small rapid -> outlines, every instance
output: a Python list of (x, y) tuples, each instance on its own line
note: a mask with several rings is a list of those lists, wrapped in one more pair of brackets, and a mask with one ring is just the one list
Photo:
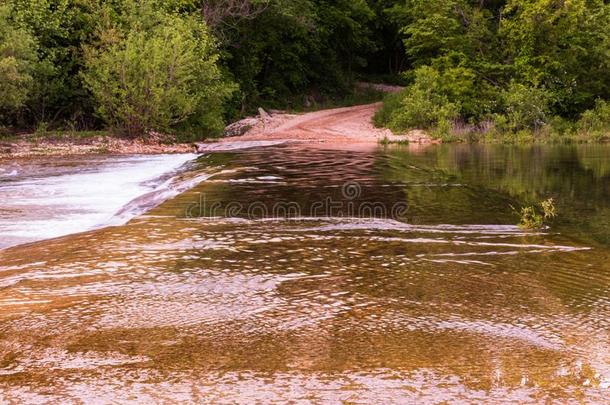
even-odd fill
[[(195, 158), (194, 154), (170, 154), (148, 156), (70, 157), (56, 159), (42, 158), (20, 162), (0, 163), (0, 231), (0, 249), (19, 244), (57, 237), (110, 225), (120, 225), (154, 205), (175, 194), (171, 191), (173, 178)], [(131, 201), (148, 193), (157, 193), (157, 198), (148, 201), (139, 208), (132, 206), (130, 210), (120, 210)], [(121, 215), (114, 215), (121, 211)]]

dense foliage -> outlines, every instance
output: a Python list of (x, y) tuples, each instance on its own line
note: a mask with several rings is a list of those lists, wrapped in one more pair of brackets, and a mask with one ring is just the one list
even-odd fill
[(90, 91), (97, 106), (97, 111), (106, 123), (134, 137), (152, 130), (167, 131), (179, 125), (191, 124), (189, 128), (215, 130), (222, 128), (222, 105), (234, 87), (225, 81), (217, 64), (218, 58), (213, 41), (204, 24), (193, 16), (182, 16), (157, 8), (126, 3), (122, 9), (106, 10), (105, 17), (113, 12), (120, 11), (111, 19), (106, 19), (106, 26), (99, 32), (100, 42), (85, 49), (85, 68), (82, 74), (85, 86)]
[(349, 91), (355, 71), (367, 63), (363, 56), (375, 48), (368, 25), (374, 18), (373, 12), (365, 0), (269, 0), (256, 18), (240, 18), (229, 24), (225, 24), (217, 29), (223, 39), (227, 65), (240, 86), (239, 99), (240, 109), (244, 111), (258, 104), (282, 107), (303, 105), (305, 95), (314, 98), (343, 94)]
[[(517, 133), (526, 131), (537, 133), (550, 131), (560, 135), (576, 131), (594, 121), (597, 132), (610, 124), (605, 114), (610, 91), (610, 5), (601, 0), (491, 0), (487, 1), (457, 0), (406, 0), (395, 4), (388, 12), (395, 20), (400, 21), (404, 44), (412, 69), (404, 72), (410, 83), (401, 96), (393, 96), (376, 118), (377, 123), (401, 130), (417, 127), (434, 128), (439, 136), (451, 136), (461, 133)], [(576, 126), (565, 120), (579, 120)]]
[(342, 96), (350, 92), (356, 72), (366, 64), (366, 55), (379, 48), (370, 31), (376, 14), (365, 0), (118, 0), (110, 2), (99, 0), (11, 0), (0, 11), (0, 91), (3, 95), (0, 107), (0, 129), (33, 130), (37, 128), (74, 129), (78, 130), (108, 127), (133, 136), (155, 131), (191, 133), (198, 137), (216, 133), (225, 121), (255, 110), (258, 106), (302, 107), (325, 97)]
[(577, 133), (597, 139), (608, 133), (610, 109), (610, 5), (602, 0), (147, 0), (6, 0), (0, 8), (0, 129), (31, 131), (40, 128), (83, 130), (107, 127), (134, 136), (154, 131), (188, 133), (200, 138), (218, 132), (224, 122), (254, 111), (259, 107), (303, 108), (320, 101), (350, 95), (354, 81), (362, 77), (407, 85), (403, 93), (389, 97), (375, 122), (399, 130), (424, 127), (443, 137), (533, 133)]

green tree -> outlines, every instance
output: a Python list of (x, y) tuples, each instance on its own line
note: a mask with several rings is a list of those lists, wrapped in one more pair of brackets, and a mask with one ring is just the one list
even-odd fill
[(10, 18), (11, 11), (8, 6), (0, 6), (0, 112), (14, 112), (24, 105), (31, 90), (33, 82), (32, 73), (35, 67), (37, 61), (36, 52), (36, 43), (34, 39), (26, 30), (15, 25)]
[(83, 45), (91, 41), (96, 25), (96, 15), (101, 3), (96, 0), (12, 0), (12, 19), (21, 27), (32, 33), (38, 45), (37, 51), (40, 62), (32, 73), (33, 80), (32, 89), (26, 103), (29, 115), (26, 123), (33, 127), (39, 122), (46, 122), (60, 127), (64, 121), (74, 122), (81, 127), (92, 126), (91, 115), (93, 109), (89, 94), (84, 88), (79, 73), (83, 67)]
[(479, 121), (497, 109), (499, 94), (502, 88), (504, 78), (507, 77), (507, 68), (500, 56), (499, 40), (496, 35), (501, 5), (494, 1), (442, 0), (408, 0), (397, 4), (386, 11), (390, 17), (402, 25), (401, 32), (403, 36), (405, 48), (410, 64), (416, 68), (403, 73), (408, 82), (416, 81), (420, 66), (429, 66), (437, 72), (436, 91), (455, 106), (459, 106), (459, 118), (464, 121)]
[(204, 23), (192, 16), (173, 13), (162, 10), (152, 2), (145, 3), (127, 3), (122, 15), (118, 17), (114, 16), (100, 34), (101, 42), (98, 48), (89, 48), (86, 53), (84, 81), (96, 101), (97, 111), (107, 124), (132, 136), (142, 135), (151, 130), (168, 131), (180, 125), (206, 133), (219, 130), (222, 126), (222, 105), (235, 87), (225, 80), (217, 64), (218, 58), (215, 44)]
[(577, 128), (579, 132), (594, 139), (601, 139), (610, 137), (610, 102), (608, 102), (598, 99), (593, 109), (587, 110), (582, 113), (577, 123)]
[(524, 129), (538, 129), (544, 125), (549, 117), (549, 92), (543, 89), (513, 82), (506, 91), (501, 94), (501, 98), (503, 105), (503, 110), (506, 117), (508, 128), (512, 131), (516, 131)]
[[(508, 131), (537, 130), (552, 121), (565, 123), (565, 119), (576, 119), (586, 110), (592, 109), (596, 99), (607, 100), (610, 94), (610, 4), (601, 0), (407, 0), (395, 4), (385, 12), (400, 24), (407, 57), (414, 68), (403, 73), (408, 81), (414, 83), (409, 89), (421, 88), (420, 68), (427, 65), (438, 73), (434, 92), (459, 108), (459, 120), (488, 127), (484, 122), (494, 116), (497, 124)], [(405, 109), (409, 103), (397, 104), (393, 98), (383, 112), (384, 116), (410, 116), (408, 112), (392, 114), (391, 109)], [(438, 118), (430, 121), (445, 122), (443, 117)]]
[[(246, 3), (257, 7), (254, 15), (225, 12), (223, 21), (214, 30), (222, 40), (223, 60), (240, 85), (239, 102), (242, 112), (263, 105), (273, 106), (302, 105), (304, 94), (311, 93), (324, 96), (343, 94), (348, 91), (357, 69), (367, 63), (364, 55), (375, 47), (370, 37), (369, 23), (375, 15), (364, 0), (261, 0), (257, 1), (235, 0), (204, 1), (204, 5), (225, 5), (224, 10), (230, 10), (230, 4)], [(207, 18), (215, 22), (217, 13), (213, 9), (206, 12), (214, 14)], [(203, 7), (204, 15), (208, 8)]]
[(367, 63), (364, 70), (369, 73), (378, 74), (389, 74), (395, 77), (407, 67), (407, 58), (399, 29), (402, 25), (399, 19), (392, 17), (391, 9), (397, 4), (403, 4), (402, 0), (368, 0), (369, 7), (375, 14), (374, 18), (369, 22), (370, 37), (375, 45), (368, 53), (367, 57)]
[(610, 32), (610, 4), (601, 0), (508, 0), (502, 14), (502, 20), (499, 33), (503, 41), (506, 58), (515, 66), (515, 79), (536, 86), (543, 85), (553, 93), (556, 112), (573, 118), (587, 108), (592, 108), (597, 97), (607, 97), (610, 93)]

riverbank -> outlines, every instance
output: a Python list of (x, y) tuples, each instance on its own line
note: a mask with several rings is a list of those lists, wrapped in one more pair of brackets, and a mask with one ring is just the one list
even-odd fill
[(523, 131), (515, 134), (499, 136), (492, 134), (474, 136), (466, 131), (458, 135), (434, 137), (434, 131), (412, 130), (398, 135), (390, 129), (376, 126), (373, 118), (381, 111), (383, 104), (378, 102), (368, 104), (345, 107), (324, 109), (312, 112), (294, 113), (272, 110), (268, 112), (261, 109), (258, 115), (245, 118), (226, 127), (224, 137), (204, 140), (196, 143), (177, 142), (174, 137), (157, 133), (134, 139), (120, 137), (104, 131), (92, 132), (56, 132), (40, 134), (29, 134), (0, 139), (0, 159), (40, 156), (61, 156), (98, 154), (107, 154), (118, 155), (184, 153), (230, 150), (250, 146), (285, 143), (330, 144), (388, 144), (392, 143), (429, 144), (448, 142), (529, 144), (534, 143), (580, 143), (604, 140), (590, 137), (562, 137), (547, 133), (534, 134)]
[(376, 111), (383, 105), (379, 102), (365, 105), (328, 109), (297, 115), (284, 113), (268, 114), (262, 111), (259, 117), (250, 117), (232, 125), (239, 127), (240, 123), (245, 129), (241, 135), (222, 138), (216, 142), (203, 142), (198, 144), (198, 150), (202, 152), (221, 149), (225, 147), (232, 149), (234, 144), (241, 143), (264, 142), (285, 142), (323, 144), (352, 144), (398, 142), (408, 143), (427, 144), (435, 142), (431, 137), (422, 131), (413, 131), (400, 135), (396, 135), (386, 128), (378, 128), (374, 126), (372, 119)]
[[(454, 115), (450, 117), (445, 116), (446, 110), (430, 104), (424, 99), (419, 99), (413, 89), (408, 88), (402, 91), (386, 94), (381, 107), (376, 112), (373, 119), (376, 126), (390, 129), (397, 134), (415, 127), (420, 128), (434, 138), (445, 143), (457, 143), (548, 144), (587, 143), (610, 142), (610, 104), (601, 100), (597, 102), (594, 108), (584, 111), (577, 117), (565, 117), (550, 114), (545, 108), (532, 106), (524, 107), (528, 103), (524, 100), (522, 105), (511, 107), (513, 112), (505, 112), (490, 114), (476, 118)], [(493, 102), (500, 103), (502, 99), (498, 98)], [(537, 110), (539, 116), (534, 115)]]
[(201, 151), (209, 149), (222, 149), (230, 143), (249, 142), (265, 142), (332, 143), (384, 143), (389, 142), (430, 143), (435, 141), (422, 131), (412, 131), (403, 135), (394, 135), (389, 129), (374, 127), (372, 120), (374, 114), (381, 106), (380, 102), (363, 105), (327, 109), (299, 114), (280, 112), (262, 112), (256, 117), (250, 117), (232, 124), (227, 128), (238, 127), (237, 136), (230, 136), (201, 142), (197, 144), (176, 142), (173, 138), (156, 133), (140, 138), (133, 139), (118, 137), (107, 132), (92, 132), (86, 133), (70, 132), (20, 135), (0, 141), (0, 158), (18, 158), (34, 156), (59, 156), (97, 154), (146, 154), (191, 153), (197, 148)]
[(189, 153), (194, 152), (194, 147), (192, 143), (175, 143), (168, 137), (157, 134), (135, 139), (124, 138), (105, 131), (97, 131), (95, 132), (56, 132), (41, 134), (24, 134), (4, 139), (0, 138), (0, 159), (42, 156), (62, 156), (100, 154), (150, 154)]

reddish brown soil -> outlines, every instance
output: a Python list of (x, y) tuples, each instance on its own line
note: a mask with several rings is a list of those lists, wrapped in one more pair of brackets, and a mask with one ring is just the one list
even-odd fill
[(386, 129), (375, 128), (372, 123), (372, 116), (382, 103), (377, 103), (366, 105), (324, 110), (298, 115), (277, 115), (272, 117), (263, 125), (258, 125), (240, 137), (224, 138), (222, 142), (260, 140), (281, 140), (325, 142), (376, 142), (385, 137), (392, 137), (392, 132)]

